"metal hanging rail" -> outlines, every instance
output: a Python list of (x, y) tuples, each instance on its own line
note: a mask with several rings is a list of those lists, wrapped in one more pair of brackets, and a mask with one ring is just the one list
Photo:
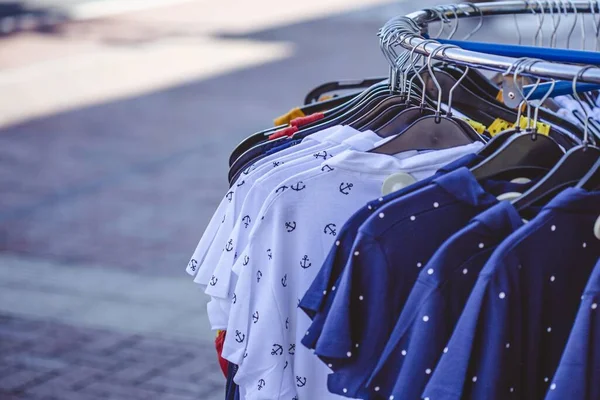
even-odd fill
[[(388, 29), (387, 35), (394, 38), (386, 45), (392, 47), (397, 45), (409, 51), (414, 49), (415, 53), (428, 56), (442, 45), (431, 40), (426, 40), (420, 35), (426, 32), (429, 23), (439, 21), (442, 15), (447, 21), (456, 18), (479, 18), (483, 16), (521, 14), (530, 14), (534, 12), (544, 12), (556, 9), (558, 5), (563, 8), (561, 13), (600, 13), (598, 2), (592, 1), (574, 0), (566, 2), (543, 2), (507, 1), (473, 4), (469, 3), (448, 5), (414, 12), (403, 17), (390, 20), (382, 29)], [(470, 51), (458, 48), (447, 48), (442, 51), (434, 52), (433, 59), (461, 65), (495, 71), (504, 72), (515, 66), (518, 59), (514, 58)], [(600, 83), (600, 68), (589, 68), (582, 72), (582, 66), (562, 63), (539, 61), (522, 71), (521, 75), (562, 80), (572, 80), (576, 77), (579, 82)]]

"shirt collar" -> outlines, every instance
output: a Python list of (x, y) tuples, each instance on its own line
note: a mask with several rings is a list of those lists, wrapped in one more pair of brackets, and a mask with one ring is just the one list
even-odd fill
[(596, 213), (600, 216), (600, 191), (595, 191), (589, 192), (584, 189), (578, 188), (567, 188), (551, 200), (543, 209), (550, 209), (563, 210), (578, 213)]
[(497, 202), (496, 198), (482, 188), (473, 175), (466, 167), (462, 167), (433, 180), (432, 184), (438, 185), (447, 192), (461, 201), (475, 206), (483, 204), (492, 204)]
[(350, 148), (360, 151), (366, 151), (372, 148), (376, 141), (380, 140), (380, 137), (372, 131), (366, 131), (364, 132), (359, 132), (355, 134), (349, 138), (342, 141), (342, 143), (346, 145)]
[(513, 205), (508, 201), (502, 201), (497, 204), (477, 215), (477, 216), (472, 219), (484, 225), (491, 231), (506, 236), (513, 232), (524, 224), (519, 214)]
[(340, 128), (336, 130), (327, 137), (324, 141), (329, 142), (335, 144), (339, 144), (353, 137), (361, 132), (349, 126), (340, 126)]
[(320, 143), (324, 142), (327, 138), (337, 131), (344, 127), (340, 126), (342, 125), (336, 125), (316, 132), (305, 137), (302, 141), (315, 141)]
[[(462, 155), (475, 152), (482, 147), (482, 143), (472, 143), (472, 144), (441, 150), (424, 152), (410, 151), (398, 154), (393, 156), (389, 155), (374, 153), (362, 152), (354, 150), (347, 150), (335, 156), (323, 163), (335, 168), (339, 168), (356, 172), (367, 173), (381, 175), (388, 175), (397, 172), (417, 172), (430, 169), (439, 165), (445, 165), (448, 161)], [(423, 177), (416, 177), (420, 179)]]

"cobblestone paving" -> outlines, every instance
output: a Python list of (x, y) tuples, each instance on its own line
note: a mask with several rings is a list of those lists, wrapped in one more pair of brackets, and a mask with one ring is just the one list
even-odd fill
[(79, 400), (108, 399), (151, 399), (174, 400), (199, 399), (221, 399), (225, 380), (215, 361), (214, 347), (146, 336), (120, 334), (105, 330), (87, 329), (54, 322), (42, 321), (0, 314), (0, 399)]

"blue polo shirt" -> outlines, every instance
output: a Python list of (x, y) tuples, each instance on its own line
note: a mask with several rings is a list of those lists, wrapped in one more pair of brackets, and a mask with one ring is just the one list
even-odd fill
[(420, 271), (441, 244), (451, 235), (466, 225), (471, 218), (498, 202), (495, 196), (483, 188), (467, 168), (461, 168), (434, 180), (430, 185), (382, 207), (361, 226), (355, 243), (351, 251), (352, 256), (345, 267), (340, 280), (339, 287), (316, 347), (316, 352), (335, 372), (327, 379), (330, 392), (351, 397), (364, 397), (368, 395), (365, 385), (381, 354)]
[(600, 192), (587, 192), (583, 189), (569, 188), (558, 195), (531, 221), (511, 235), (496, 249), (483, 269), (447, 346), (449, 350), (443, 354), (423, 394), (424, 398), (435, 400), (484, 399), (489, 400), (514, 398), (530, 400), (542, 398), (548, 389), (573, 324), (584, 288), (600, 253), (600, 246), (593, 233), (593, 226), (600, 213)]
[(481, 270), (497, 246), (509, 235), (523, 225), (522, 219), (510, 202), (503, 201), (478, 215), (465, 227), (450, 237), (422, 269), (397, 322), (375, 370), (371, 376), (368, 385), (373, 392), (385, 397), (419, 399), (422, 392), (450, 336)]
[(585, 289), (576, 319), (570, 334), (567, 344), (556, 373), (548, 390), (545, 400), (562, 400), (566, 399), (589, 400), (595, 400), (600, 399), (600, 278), (600, 259), (594, 269)]
[(344, 225), (339, 233), (338, 238), (328, 255), (317, 276), (302, 299), (299, 306), (313, 321), (309, 330), (309, 334), (302, 339), (302, 344), (309, 348), (314, 349), (322, 330), (323, 325), (336, 293), (335, 289), (341, 273), (351, 254), (351, 250), (360, 226), (377, 210), (382, 206), (394, 200), (427, 186), (435, 179), (447, 173), (463, 167), (477, 164), (483, 158), (473, 153), (464, 156), (441, 168), (431, 177), (416, 182), (409, 186), (370, 202), (354, 214)]

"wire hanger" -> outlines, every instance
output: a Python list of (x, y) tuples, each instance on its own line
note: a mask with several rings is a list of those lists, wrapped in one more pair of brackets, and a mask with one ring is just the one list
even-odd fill
[[(432, 59), (439, 52), (451, 46), (446, 45), (442, 45), (430, 53), (427, 59), (427, 67), (438, 90), (437, 107), (434, 114), (421, 117), (413, 123), (395, 138), (376, 148), (371, 150), (370, 152), (389, 155), (396, 154), (409, 150), (441, 149), (465, 145), (481, 139), (473, 129), (458, 122), (453, 117), (442, 115), (441, 111), (442, 91), (434, 75), (432, 67)], [(451, 104), (449, 104), (449, 110), (451, 110)]]
[[(582, 145), (574, 147), (567, 152), (552, 169), (549, 173), (544, 176), (541, 180), (520, 197), (512, 202), (518, 210), (522, 210), (534, 204), (547, 200), (562, 190), (571, 186), (575, 186), (600, 158), (600, 149), (594, 146), (589, 143), (589, 135), (588, 122), (590, 118), (586, 111), (586, 117), (584, 129), (584, 140)], [(592, 66), (586, 66), (581, 69), (579, 73), (575, 76), (572, 83), (573, 89), (573, 95), (581, 104), (582, 102), (579, 95), (576, 91), (576, 87), (577, 81), (587, 69), (596, 68)]]

